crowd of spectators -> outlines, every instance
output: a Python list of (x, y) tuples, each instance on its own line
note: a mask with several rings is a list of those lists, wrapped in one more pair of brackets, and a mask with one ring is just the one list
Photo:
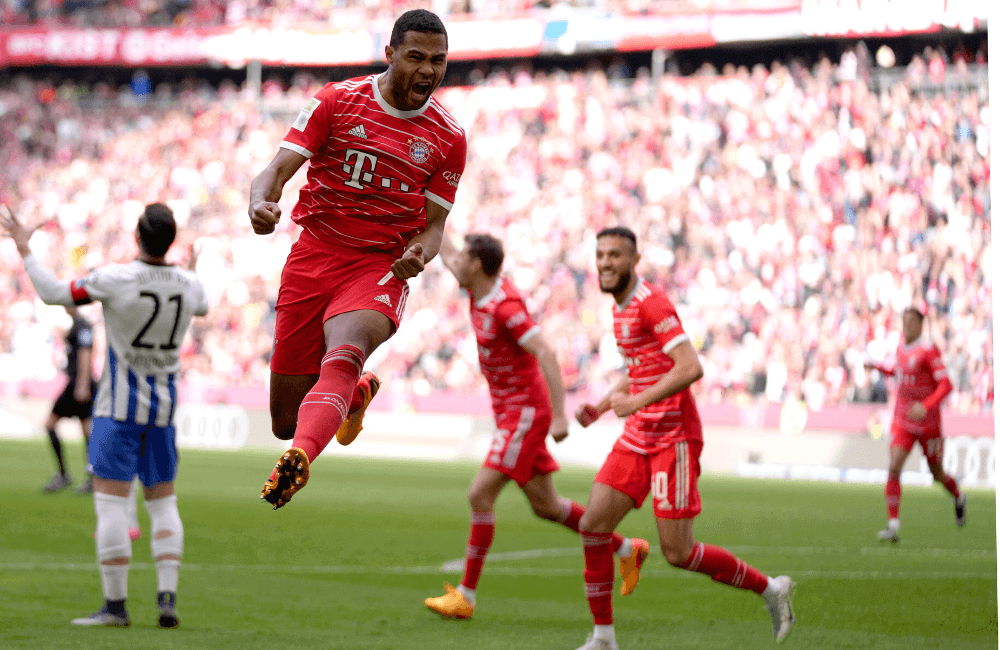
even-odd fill
[(415, 8), (428, 9), (443, 17), (485, 19), (508, 18), (526, 16), (538, 11), (590, 11), (623, 15), (663, 14), (687, 10), (701, 10), (713, 5), (725, 9), (787, 7), (790, 0), (390, 0), (386, 1), (372, 0), (0, 0), (0, 25), (23, 25), (115, 27), (158, 26), (204, 26), (257, 24), (267, 26), (334, 26), (344, 29), (380, 21), (390, 24), (401, 12)]
[[(611, 333), (611, 300), (598, 290), (593, 259), (596, 232), (605, 225), (626, 224), (640, 236), (641, 274), (666, 288), (702, 357), (706, 376), (694, 387), (701, 401), (802, 400), (810, 407), (885, 399), (885, 386), (862, 363), (892, 356), (899, 339), (901, 309), (911, 304), (927, 305), (931, 337), (941, 346), (955, 389), (946, 404), (959, 412), (978, 412), (993, 407), (993, 364), (988, 102), (985, 87), (942, 94), (911, 92), (908, 79), (877, 94), (870, 90), (856, 61), (846, 56), (839, 65), (824, 59), (811, 68), (798, 64), (700, 70), (695, 76), (651, 79), (646, 70), (626, 79), (601, 71), (543, 74), (524, 69), (488, 76), (480, 85), (443, 88), (438, 96), (468, 131), (469, 157), (447, 233), (486, 231), (501, 237), (509, 251), (503, 270), (524, 290), (558, 353), (569, 390), (600, 396), (623, 367)], [(287, 218), (272, 237), (253, 236), (245, 212), (250, 181), (271, 158), (299, 107), (320, 87), (312, 77), (300, 76), (288, 87), (266, 82), (262, 111), (232, 83), (215, 88), (196, 80), (158, 88), (142, 103), (128, 87), (51, 85), (22, 78), (0, 90), (0, 197), (28, 222), (52, 219), (33, 239), (34, 251), (61, 277), (75, 277), (106, 261), (124, 261), (135, 255), (131, 232), (144, 203), (166, 199), (183, 225), (173, 256), (181, 263), (195, 239), (202, 250), (197, 269), (213, 295), (210, 315), (196, 320), (185, 348), (185, 380), (189, 386), (266, 386), (279, 272), (297, 231)], [(396, 396), (484, 390), (464, 298), (450, 275), (436, 261), (414, 281), (401, 329), (370, 361)], [(0, 377), (7, 383), (55, 376), (60, 311), (40, 307), (8, 239), (1, 243)], [(281, 204), (288, 215), (305, 176), (302, 170), (288, 185)]]

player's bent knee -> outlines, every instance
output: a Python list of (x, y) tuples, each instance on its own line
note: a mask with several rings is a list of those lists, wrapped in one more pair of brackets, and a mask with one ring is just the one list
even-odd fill
[(274, 436), (278, 439), (287, 441), (293, 439), (295, 434), (295, 428), (293, 427), (289, 429), (285, 428), (280, 429), (276, 428), (272, 430)]
[(686, 563), (690, 553), (678, 548), (661, 544), (661, 551), (668, 563), (679, 568), (683, 568)]
[(173, 556), (180, 558), (183, 552), (183, 526), (178, 512), (176, 494), (158, 499), (145, 501), (146, 508), (150, 516), (151, 530), (151, 548), (154, 559), (158, 559), (164, 556)]

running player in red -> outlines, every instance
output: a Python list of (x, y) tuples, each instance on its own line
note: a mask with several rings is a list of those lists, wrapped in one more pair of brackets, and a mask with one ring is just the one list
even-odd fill
[(604, 228), (597, 236), (596, 262), (601, 290), (614, 296), (614, 333), (627, 367), (627, 374), (599, 403), (583, 405), (575, 415), (582, 426), (588, 426), (609, 410), (626, 419), (623, 432), (597, 475), (580, 527), (585, 557), (585, 590), (596, 627), (580, 650), (618, 650), (614, 634), (612, 598), (613, 562), (610, 534), (631, 509), (640, 508), (650, 491), (653, 496), (653, 510), (664, 556), (671, 565), (709, 575), (715, 581), (762, 595), (770, 612), (775, 640), (785, 639), (794, 621), (791, 605), (792, 580), (787, 576), (770, 578), (722, 548), (696, 541), (693, 534), (694, 517), (702, 511), (697, 485), (702, 438), (700, 417), (689, 387), (703, 375), (702, 366), (672, 304), (662, 290), (637, 275), (636, 266), (640, 258), (634, 233), (626, 227)]
[(890, 458), (885, 494), (888, 516), (888, 527), (878, 533), (879, 540), (899, 541), (899, 507), (901, 496), (900, 476), (906, 460), (914, 444), (920, 442), (934, 480), (942, 484), (953, 498), (957, 526), (965, 525), (966, 495), (960, 491), (954, 478), (945, 473), (942, 465), (944, 441), (942, 434), (940, 404), (952, 389), (939, 349), (932, 342), (920, 341), (925, 316), (918, 308), (910, 307), (904, 311), (902, 319), (903, 340), (897, 349), (895, 365), (865, 364), (866, 369), (875, 369), (886, 375), (898, 375), (899, 383), (891, 431)]
[(368, 356), (397, 330), (408, 292), (408, 284), (438, 252), (446, 217), (452, 206), (466, 157), (466, 137), (459, 123), (431, 96), (446, 72), (448, 44), (445, 27), (435, 13), (414, 9), (398, 17), (385, 52), (389, 66), (384, 73), (327, 85), (302, 109), (270, 164), (253, 180), (248, 211), (255, 234), (272, 233), (281, 215), (278, 202), (285, 184), (307, 159), (310, 163), (307, 181), (290, 216), (303, 230), (284, 265), (278, 297), (274, 352), (271, 361), (270, 409), (274, 436), (292, 441), (292, 448), (282, 455), (260, 495), (276, 509), (284, 505), (308, 481), (309, 465), (336, 435), (339, 444), (349, 445), (360, 432), (365, 410), (380, 386), (378, 378), (362, 369)]
[[(474, 612), (476, 588), (495, 532), (495, 500), (511, 479), (522, 489), (536, 515), (577, 532), (584, 507), (555, 493), (551, 474), (560, 468), (545, 446), (548, 434), (558, 443), (569, 435), (564, 405), (565, 391), (556, 355), (529, 314), (522, 297), (510, 280), (499, 275), (504, 256), (501, 242), (487, 234), (466, 235), (463, 250), (457, 250), (446, 237), (440, 251), (442, 261), (469, 294), (471, 319), (478, 343), (480, 368), (488, 383), (497, 428), (489, 454), (469, 490), (472, 519), (463, 578), (457, 589), (446, 583), (444, 595), (425, 599), (425, 606), (447, 618), (470, 618)], [(649, 543), (641, 539), (628, 539), (615, 532), (610, 535), (612, 548), (619, 555), (623, 595), (630, 594), (638, 582), (641, 565), (649, 550)]]

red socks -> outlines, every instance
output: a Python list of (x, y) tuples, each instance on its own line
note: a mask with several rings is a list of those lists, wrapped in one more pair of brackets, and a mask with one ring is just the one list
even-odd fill
[[(585, 511), (584, 506), (566, 498), (562, 499), (564, 511), (562, 519), (558, 522), (571, 530), (575, 532), (579, 532), (579, 523), (581, 518)], [(625, 538), (615, 530), (611, 535), (612, 550), (617, 552)]]
[(595, 625), (609, 625), (613, 623), (613, 608), (612, 591), (614, 584), (614, 555), (611, 543), (612, 534), (602, 533), (580, 532), (584, 549), (585, 569), (584, 574), (586, 595), (593, 617)]
[(729, 551), (723, 548), (696, 542), (694, 549), (682, 568), (708, 575), (715, 581), (742, 589), (753, 591), (758, 594), (762, 594), (768, 583), (767, 577), (754, 568), (738, 558)]
[(942, 483), (945, 488), (953, 497), (953, 498), (958, 499), (960, 495), (960, 492), (957, 484), (953, 477), (946, 475)]
[(365, 359), (361, 350), (351, 345), (342, 345), (327, 353), (323, 359), (319, 379), (304, 399), (299, 409), (297, 426), (292, 446), (304, 450), (311, 463), (332, 440), (360, 392), (357, 385)]
[(899, 477), (894, 477), (890, 475), (887, 481), (885, 489), (885, 497), (889, 519), (898, 519), (899, 515), (899, 508), (901, 496), (901, 489)]
[(461, 585), (472, 590), (476, 590), (486, 556), (493, 541), (495, 532), (495, 515), (494, 511), (486, 512), (479, 512), (473, 511), (470, 535), (467, 547), (465, 571)]

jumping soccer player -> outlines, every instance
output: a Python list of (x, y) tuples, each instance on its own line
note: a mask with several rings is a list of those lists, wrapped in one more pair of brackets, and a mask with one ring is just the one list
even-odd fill
[(25, 228), (9, 210), (0, 222), (23, 258), (25, 269), (40, 299), (47, 304), (80, 305), (98, 301), (102, 302), (107, 342), (107, 355), (95, 398), (92, 430), (88, 448), (93, 474), (94, 500), (97, 523), (95, 539), (105, 601), (104, 607), (93, 615), (71, 621), (75, 625), (128, 627), (131, 621), (126, 608), (129, 565), (132, 551), (129, 533), (129, 491), (136, 475), (144, 486), (145, 503), (151, 522), (151, 550), (156, 563), (160, 627), (177, 627), (176, 595), (184, 535), (174, 490), (177, 461), (173, 416), (176, 405), (181, 343), (193, 316), (207, 313), (208, 303), (204, 287), (193, 273), (168, 264), (164, 258), (175, 237), (176, 227), (172, 212), (164, 203), (148, 204), (138, 221), (134, 236), (140, 252), (132, 263), (104, 266), (73, 282), (58, 281), (32, 254), (28, 243), (34, 228)]
[(624, 429), (595, 479), (586, 510), (579, 524), (584, 548), (586, 594), (595, 624), (593, 633), (578, 650), (617, 650), (613, 624), (613, 557), (611, 533), (632, 508), (639, 508), (652, 491), (654, 511), (663, 555), (672, 566), (709, 575), (715, 581), (762, 595), (770, 612), (774, 637), (781, 642), (794, 622), (791, 604), (792, 581), (788, 576), (770, 578), (722, 548), (696, 541), (693, 534), (694, 517), (702, 510), (697, 486), (703, 442), (699, 414), (689, 387), (703, 375), (702, 366), (673, 305), (662, 290), (637, 275), (636, 268), (640, 258), (634, 233), (625, 227), (603, 229), (597, 236), (596, 263), (601, 291), (614, 296), (614, 334), (627, 366), (627, 374), (599, 403), (581, 406), (575, 417), (586, 428), (608, 410), (625, 419)]
[(432, 96), (446, 72), (448, 43), (444, 25), (434, 13), (412, 9), (396, 20), (385, 55), (390, 66), (384, 73), (326, 85), (300, 112), (270, 164), (252, 181), (249, 215), (255, 234), (273, 233), (281, 214), (278, 202), (285, 184), (307, 159), (310, 163), (307, 182), (290, 217), (303, 228), (284, 265), (278, 297), (274, 352), (271, 361), (270, 405), (273, 433), (279, 439), (292, 441), (291, 449), (283, 453), (260, 495), (277, 510), (308, 482), (309, 466), (335, 436), (341, 445), (350, 444), (361, 430), (364, 413), (380, 385), (377, 376), (362, 370), (367, 357), (397, 330), (408, 292), (408, 284), (438, 252), (447, 214), (451, 209), (466, 157), (465, 132), (455, 120)]
[[(569, 435), (564, 405), (565, 390), (556, 354), (532, 319), (517, 288), (500, 274), (504, 254), (501, 242), (488, 234), (467, 234), (463, 250), (457, 250), (445, 236), (440, 252), (441, 259), (470, 297), (470, 315), (478, 344), (480, 368), (488, 383), (497, 427), (489, 454), (469, 490), (472, 519), (463, 578), (457, 589), (445, 583), (446, 594), (424, 600), (427, 607), (447, 618), (470, 618), (474, 612), (477, 584), (495, 534), (495, 501), (509, 481), (514, 480), (526, 496), (534, 513), (540, 518), (559, 523), (578, 533), (583, 507), (555, 492), (551, 474), (560, 468), (546, 448), (547, 434), (559, 443)], [(619, 557), (623, 582), (620, 593), (627, 595), (636, 587), (642, 563), (649, 551), (649, 543), (641, 539), (627, 539), (615, 532), (610, 540)]]
[(897, 349), (895, 364), (885, 365), (866, 363), (864, 367), (869, 370), (874, 369), (886, 375), (897, 375), (899, 380), (891, 432), (890, 457), (885, 494), (888, 516), (887, 528), (878, 533), (879, 539), (898, 542), (900, 529), (899, 510), (901, 495), (900, 475), (906, 460), (915, 443), (919, 442), (934, 480), (942, 484), (953, 498), (957, 526), (964, 526), (966, 516), (966, 495), (960, 491), (954, 478), (945, 473), (942, 465), (944, 444), (942, 432), (940, 404), (953, 389), (939, 350), (933, 342), (921, 341), (924, 315), (918, 308), (910, 307), (903, 312), (902, 321), (903, 340)]

